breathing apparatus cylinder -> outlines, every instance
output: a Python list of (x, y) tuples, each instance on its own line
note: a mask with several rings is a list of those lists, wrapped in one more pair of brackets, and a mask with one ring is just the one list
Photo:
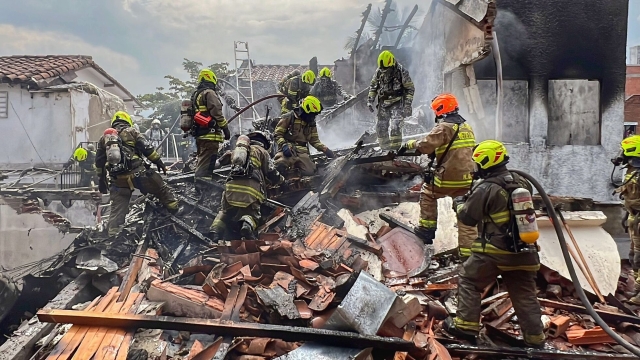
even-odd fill
[[(515, 218), (520, 238), (524, 243), (531, 244), (535, 243), (539, 239), (539, 234), (537, 222), (535, 214), (533, 211), (534, 207), (531, 194), (527, 189), (519, 188), (512, 191), (511, 198), (514, 210), (516, 213)], [(527, 211), (531, 213), (523, 213)]]
[(240, 135), (237, 140), (235, 149), (233, 150), (231, 158), (231, 163), (232, 167), (236, 166), (244, 168), (248, 157), (248, 153), (250, 148), (250, 139), (245, 135)]
[(120, 149), (118, 131), (112, 128), (108, 128), (103, 133), (106, 150), (107, 160), (110, 165), (118, 165), (121, 161), (121, 153)]
[(180, 127), (183, 132), (189, 132), (193, 126), (194, 122), (194, 115), (192, 109), (192, 100), (184, 100), (181, 102), (180, 121)]

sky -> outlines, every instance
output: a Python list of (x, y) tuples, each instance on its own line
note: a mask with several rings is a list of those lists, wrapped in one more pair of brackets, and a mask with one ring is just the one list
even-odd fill
[[(348, 54), (343, 48), (347, 36), (356, 31), (360, 24), (361, 15), (369, 1), (376, 7), (382, 5), (383, 1), (372, 0), (126, 0), (0, 0), (0, 55), (47, 54), (75, 54), (88, 55), (134, 94), (153, 92), (157, 86), (167, 87), (167, 81), (163, 77), (168, 74), (185, 77), (181, 64), (184, 58), (200, 61), (206, 65), (217, 62), (234, 62), (233, 41), (248, 41), (253, 61), (259, 64), (306, 64), (311, 57), (317, 56), (320, 64), (327, 64)], [(630, 0), (629, 17), (628, 45), (640, 45), (640, 0)], [(423, 0), (396, 0), (400, 7), (422, 2), (421, 10), (426, 11), (428, 2)]]

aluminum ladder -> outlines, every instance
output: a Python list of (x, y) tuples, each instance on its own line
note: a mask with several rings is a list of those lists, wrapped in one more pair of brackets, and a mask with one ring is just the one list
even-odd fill
[[(254, 94), (252, 80), (252, 65), (250, 55), (248, 42), (240, 41), (234, 41), (235, 70), (236, 72), (236, 87), (238, 91), (238, 105), (242, 108), (246, 106), (254, 101)], [(238, 118), (240, 133), (243, 134), (243, 123), (250, 124), (255, 120), (255, 111), (246, 111)], [(252, 127), (252, 125), (245, 126), (247, 129)]]

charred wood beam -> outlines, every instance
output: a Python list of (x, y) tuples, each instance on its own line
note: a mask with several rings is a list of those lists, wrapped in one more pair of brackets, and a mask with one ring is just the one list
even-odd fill
[[(175, 223), (177, 226), (202, 242), (206, 245), (211, 245), (213, 242), (207, 237), (194, 228), (190, 226), (180, 219), (173, 215), (168, 215), (168, 219)], [(154, 210), (158, 210), (158, 206), (151, 201), (147, 201), (147, 204), (153, 208)]]
[(405, 22), (400, 30), (400, 32), (396, 40), (394, 47), (395, 48), (397, 49), (402, 38), (406, 30), (409, 26), (413, 18), (417, 12), (418, 10), (418, 5), (415, 5)]
[(444, 344), (443, 346), (448, 350), (451, 355), (463, 358), (468, 355), (475, 355), (484, 358), (510, 358), (512, 357), (534, 359), (565, 359), (588, 360), (616, 360), (637, 359), (632, 355), (605, 353), (588, 351), (582, 352), (566, 352), (555, 350), (525, 348), (503, 347), (483, 347), (455, 344)]
[(43, 310), (37, 313), (38, 319), (43, 322), (66, 323), (89, 326), (98, 326), (132, 329), (140, 328), (185, 331), (210, 334), (225, 334), (225, 336), (232, 336), (277, 338), (287, 341), (312, 341), (329, 345), (345, 347), (387, 349), (398, 351), (412, 351), (416, 346), (411, 342), (398, 338), (360, 335), (356, 333), (301, 327), (294, 327), (268, 324), (244, 323), (214, 319), (187, 318), (126, 314), (112, 314), (67, 310)]
[(351, 51), (351, 54), (352, 58), (355, 53), (356, 53), (361, 36), (368, 19), (372, 8), (372, 3), (368, 4), (367, 8), (362, 14), (363, 17), (361, 25), (358, 31), (357, 32), (353, 47)]
[(412, 233), (413, 234), (415, 234), (414, 229), (397, 219), (387, 214), (381, 213), (380, 212), (379, 217), (383, 221), (387, 222), (392, 229), (398, 227), (399, 227)]
[(196, 201), (188, 198), (188, 197), (177, 194), (175, 194), (175, 197), (180, 201), (185, 203), (190, 206), (211, 216), (215, 217), (217, 214), (212, 210), (211, 209), (200, 204)]
[(371, 47), (371, 49), (375, 49), (376, 48), (378, 44), (383, 31), (384, 25), (388, 16), (388, 14), (392, 11), (391, 7), (392, 3), (392, 0), (386, 0), (385, 2), (385, 6), (382, 11), (382, 14), (380, 23), (375, 33), (374, 41)]
[[(615, 313), (596, 309), (595, 310), (601, 318), (607, 322), (617, 323), (622, 322), (626, 322), (634, 324), (640, 324), (640, 317), (619, 313)], [(582, 306), (570, 304), (552, 300), (538, 298), (540, 305), (551, 308), (563, 310), (576, 313), (587, 314), (586, 308)]]

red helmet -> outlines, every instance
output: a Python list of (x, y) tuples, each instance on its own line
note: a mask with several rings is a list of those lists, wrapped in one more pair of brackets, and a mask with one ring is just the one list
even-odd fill
[(118, 135), (118, 131), (116, 129), (112, 128), (108, 128), (104, 131), (103, 136), (110, 135)]
[(458, 110), (459, 106), (456, 97), (452, 94), (447, 93), (436, 96), (433, 100), (431, 106), (432, 109), (436, 115), (436, 116), (440, 116), (448, 114)]

